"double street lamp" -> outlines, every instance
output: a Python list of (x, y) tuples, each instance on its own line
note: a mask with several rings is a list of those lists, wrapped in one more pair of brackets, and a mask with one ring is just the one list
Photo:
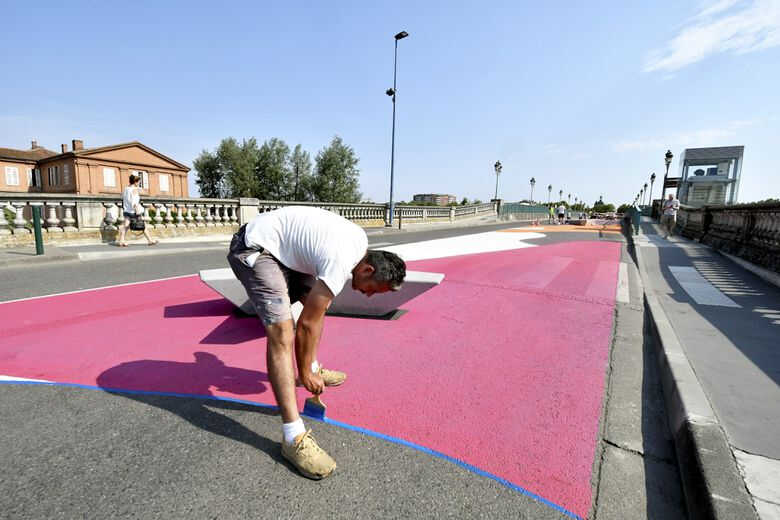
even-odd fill
[(402, 31), (394, 36), (395, 43), (394, 56), (394, 68), (393, 87), (387, 90), (386, 94), (391, 97), (393, 105), (392, 127), (391, 150), (391, 168), (390, 191), (390, 197), (389, 204), (390, 208), (388, 222), (387, 226), (392, 227), (393, 223), (394, 213), (393, 187), (394, 185), (394, 144), (395, 130), (396, 108), (396, 86), (397, 64), (397, 55), (398, 41), (408, 36), (408, 32)]
[(495, 190), (494, 201), (498, 199), (497, 193), (498, 195), (498, 179), (500, 174), (502, 170), (502, 165), (498, 159), (494, 165), (494, 169), (496, 177), (496, 185)]

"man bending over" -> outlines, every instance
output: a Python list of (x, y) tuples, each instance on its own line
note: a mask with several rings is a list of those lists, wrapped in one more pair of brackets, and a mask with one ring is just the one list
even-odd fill
[[(317, 350), (323, 327), (325, 313), (334, 298), (351, 278), (351, 287), (367, 296), (399, 289), (406, 275), (406, 266), (402, 259), (391, 252), (368, 250), (366, 232), (355, 224), (329, 211), (311, 207), (287, 207), (261, 214), (240, 228), (233, 238), (227, 258), (232, 270), (245, 288), (266, 330), (268, 375), (283, 421), (282, 455), (307, 477), (317, 479), (331, 475), (337, 464), (317, 443), (299, 416), (295, 390), (296, 381), (292, 361), (294, 348), (299, 381), (313, 394), (320, 394), (326, 386), (338, 386), (346, 379), (345, 373), (323, 368), (317, 360)], [(295, 326), (290, 307), (295, 300), (303, 303), (303, 309)]]

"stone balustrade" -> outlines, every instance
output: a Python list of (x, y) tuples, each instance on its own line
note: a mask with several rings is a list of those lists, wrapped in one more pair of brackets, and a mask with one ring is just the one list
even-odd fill
[(766, 204), (748, 204), (725, 206), (706, 206), (699, 208), (684, 208), (678, 212), (677, 227), (681, 234), (723, 251), (743, 258), (751, 262), (780, 273), (780, 203), (768, 203)]
[[(32, 240), (32, 206), (41, 206), (42, 229), (48, 241), (58, 236), (64, 239), (100, 239), (104, 241), (114, 240), (123, 221), (122, 202), (118, 196), (93, 196), (66, 194), (14, 193), (0, 193), (0, 247), (27, 243)], [(234, 199), (185, 199), (142, 197), (141, 204), (145, 210), (143, 216), (146, 226), (161, 236), (173, 236), (208, 233), (226, 233), (260, 213), (292, 205), (319, 207), (336, 213), (364, 227), (382, 227), (389, 220), (389, 205), (278, 201), (268, 201), (248, 198)], [(398, 223), (452, 222), (473, 217), (496, 214), (496, 206), (493, 202), (475, 205), (446, 207), (430, 206), (396, 205), (394, 215)]]

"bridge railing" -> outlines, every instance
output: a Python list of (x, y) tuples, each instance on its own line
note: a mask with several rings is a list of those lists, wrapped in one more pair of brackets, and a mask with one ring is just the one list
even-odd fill
[[(241, 225), (257, 214), (287, 206), (298, 205), (318, 207), (338, 214), (365, 227), (384, 226), (389, 219), (389, 204), (360, 203), (356, 204), (315, 202), (271, 201), (248, 198), (226, 199), (143, 197), (141, 203), (145, 210), (143, 218), (151, 229), (167, 229), (184, 232), (189, 228), (214, 228)], [(123, 221), (121, 197), (114, 195), (97, 196), (89, 195), (30, 193), (0, 193), (0, 236), (31, 234), (32, 224), (32, 207), (41, 206), (43, 232), (52, 233), (96, 231), (116, 231)], [(495, 214), (497, 209), (493, 203), (448, 207), (396, 205), (394, 215), (397, 221), (407, 223), (437, 221), (454, 222), (464, 218)]]
[(549, 218), (549, 210), (546, 206), (540, 205), (533, 205), (521, 203), (501, 203), (499, 211), (499, 218), (502, 220), (526, 220), (531, 221), (540, 220), (545, 220)]
[(706, 206), (698, 208), (683, 208), (678, 213), (677, 228), (682, 235), (702, 242), (722, 251), (739, 256), (751, 262), (780, 273), (780, 203), (764, 203), (762, 204), (746, 204), (723, 206)]

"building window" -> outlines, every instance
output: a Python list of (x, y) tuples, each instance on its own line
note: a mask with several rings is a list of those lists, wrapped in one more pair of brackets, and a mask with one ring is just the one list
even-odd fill
[(69, 166), (70, 165), (66, 164), (64, 165), (63, 166), (63, 185), (69, 186), (71, 182)]
[(161, 174), (159, 175), (159, 179), (160, 191), (163, 192), (169, 192), (169, 176), (166, 174)]
[(48, 177), (50, 186), (55, 186), (59, 184), (59, 166), (54, 166), (52, 167), (48, 167)]
[(19, 186), (19, 175), (18, 168), (14, 167), (6, 166), (5, 169), (5, 182), (7, 186)]
[(27, 168), (27, 178), (29, 187), (40, 187), (41, 185), (40, 168)]
[(103, 170), (103, 183), (104, 187), (116, 187), (116, 172), (114, 168), (110, 168), (104, 167)]

